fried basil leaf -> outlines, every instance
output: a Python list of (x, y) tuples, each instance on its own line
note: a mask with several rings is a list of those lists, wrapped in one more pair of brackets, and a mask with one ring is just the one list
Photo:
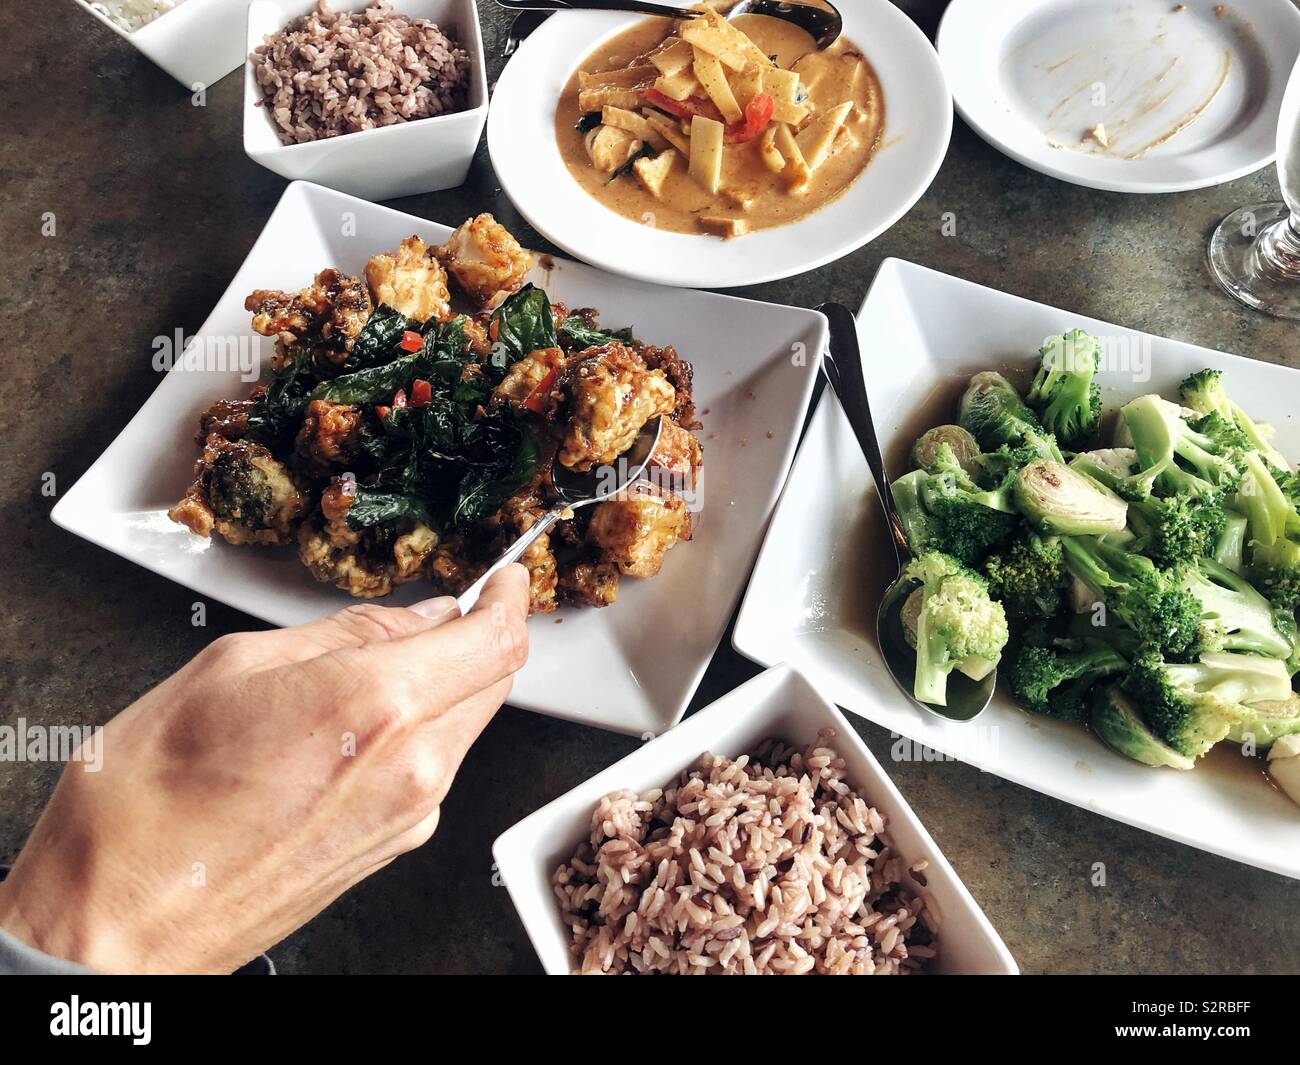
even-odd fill
[(357, 530), (406, 518), (412, 519), (432, 528), (437, 526), (424, 500), (416, 495), (358, 487), (356, 495), (347, 511), (346, 520), (349, 527)]
[(563, 346), (566, 340), (570, 342), (566, 347), (570, 350), (582, 350), (589, 347), (605, 345), (613, 341), (632, 343), (634, 338), (630, 327), (619, 330), (610, 331), (594, 328), (580, 315), (572, 314), (565, 319), (559, 328), (559, 338)]
[(371, 315), (354, 342), (352, 350), (344, 364), (344, 370), (349, 373), (375, 366), (388, 360), (397, 348), (404, 332), (420, 328), (400, 312), (385, 304), (380, 304)]
[(507, 298), (491, 317), (496, 329), (496, 336), (490, 361), (491, 367), (502, 375), (514, 363), (534, 350), (558, 347), (558, 342), (551, 305), (545, 292), (530, 283)]
[(308, 394), (314, 382), (311, 372), (312, 356), (310, 349), (303, 348), (295, 358), (294, 362), (278, 372), (265, 391), (256, 399), (254, 408), (249, 415), (249, 430), (254, 436), (272, 445), (295, 435), (310, 398)]
[[(495, 461), (471, 469), (461, 480), (458, 500), (451, 517), (452, 524), (470, 524), (492, 514), (517, 491), (529, 483), (535, 474), (540, 457), (540, 442), (530, 429), (507, 423), (485, 423), (484, 436), (492, 435), (492, 424), (500, 425), (501, 435), (485, 445), (495, 453)], [(512, 446), (506, 439), (512, 432), (518, 437)]]
[(602, 112), (598, 111), (584, 112), (575, 125), (575, 129), (579, 132), (585, 134), (596, 128), (602, 124)]

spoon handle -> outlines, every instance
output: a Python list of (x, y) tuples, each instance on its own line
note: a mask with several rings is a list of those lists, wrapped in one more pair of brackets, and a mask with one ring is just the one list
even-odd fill
[(646, 0), (497, 0), (499, 6), (512, 10), (597, 10), (624, 11), (678, 18), (695, 18), (698, 12), (665, 4), (653, 3)]
[(911, 554), (904, 528), (893, 499), (868, 400), (857, 334), (857, 324), (852, 312), (841, 304), (827, 303), (817, 308), (829, 320), (830, 332), (829, 350), (823, 362), (823, 372), (837, 395), (866, 459), (880, 499), (891, 534), (891, 541), (900, 566)]
[(549, 530), (561, 517), (567, 509), (565, 505), (558, 505), (538, 520), (516, 540), (514, 544), (467, 589), (457, 599), (462, 615), (467, 614), (477, 602), (485, 585), (492, 575), (509, 564), (516, 562), (541, 535)]

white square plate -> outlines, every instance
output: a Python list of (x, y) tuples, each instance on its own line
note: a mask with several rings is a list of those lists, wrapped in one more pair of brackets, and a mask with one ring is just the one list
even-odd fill
[(706, 752), (734, 758), (776, 735), (802, 747), (812, 742), (823, 727), (835, 731), (834, 747), (847, 763), (847, 780), (886, 818), (888, 835), (909, 865), (927, 858), (926, 885), (910, 884), (941, 917), (936, 971), (948, 974), (1015, 975), (1019, 970), (1007, 948), (878, 761), (837, 709), (799, 673), (784, 666), (760, 674), (673, 729), (519, 822), (500, 836), (493, 846), (494, 860), (547, 974), (567, 975), (573, 968), (567, 935), (550, 882), (551, 875), (589, 833), (591, 815), (600, 797), (622, 788), (642, 791), (668, 783)]
[[(1000, 689), (989, 709), (974, 724), (952, 724), (916, 709), (898, 690), (884, 667), (874, 636), (875, 612), (883, 588), (894, 575), (881, 512), (863, 456), (836, 399), (828, 393), (818, 406), (764, 545), (733, 633), (735, 650), (763, 664), (787, 661), (816, 681), (839, 705), (899, 734), (1033, 789), (1172, 839), (1288, 876), (1300, 877), (1300, 810), (1265, 780), (1260, 765), (1224, 744), (1189, 772), (1147, 768), (1112, 752), (1082, 728), (1021, 712)], [(1230, 394), (1255, 417), (1277, 427), (1277, 445), (1287, 455), (1300, 456), (1300, 426), (1294, 418), (1300, 379), (1297, 371), (1144, 334), (975, 285), (892, 258), (881, 266), (858, 318), (865, 373), (883, 453), (892, 476), (904, 473), (911, 441), (928, 426), (953, 420), (957, 399), (971, 373), (984, 369), (1030, 370), (1043, 337), (1077, 326), (1100, 337), (1110, 366), (1148, 367), (1150, 379), (1114, 368), (1100, 376), (1107, 409), (1139, 394), (1157, 392), (1173, 397), (1185, 375), (1208, 366), (1223, 369)]]
[(187, 0), (134, 32), (128, 32), (104, 15), (92, 8), (86, 0), (76, 0), (77, 4), (190, 90), (212, 85), (244, 63), (245, 52), (247, 0)]
[[(651, 580), (624, 579), (617, 604), (607, 609), (568, 609), (532, 622), (531, 660), (515, 681), (512, 705), (630, 734), (665, 731), (680, 719), (726, 627), (792, 459), (826, 337), (825, 319), (817, 312), (632, 282), (569, 261), (546, 258), (530, 278), (569, 307), (597, 307), (610, 327), (632, 326), (645, 341), (674, 346), (695, 365), (695, 399), (704, 424), (705, 461), (695, 539), (671, 550), (662, 572)], [(314, 581), (291, 549), (249, 549), (200, 539), (167, 519), (165, 512), (185, 491), (197, 453), (193, 438), (199, 415), (213, 400), (250, 391), (238, 368), (191, 370), (176, 365), (120, 435), (52, 511), (56, 524), (188, 587), (274, 624), (292, 625), (327, 614), (354, 602), (344, 591)], [(193, 353), (220, 353), (221, 346), (255, 339), (243, 301), (254, 288), (297, 289), (328, 265), (356, 275), (370, 256), (414, 233), (441, 244), (449, 228), (308, 184), (290, 184), (247, 259), (190, 346)], [(413, 581), (383, 603), (405, 604), (429, 595), (428, 584)]]

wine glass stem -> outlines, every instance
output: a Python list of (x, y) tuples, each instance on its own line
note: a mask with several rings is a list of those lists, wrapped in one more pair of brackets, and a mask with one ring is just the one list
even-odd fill
[(1286, 218), (1273, 224), (1262, 233), (1256, 245), (1261, 267), (1266, 272), (1287, 280), (1300, 281), (1300, 218), (1293, 212)]

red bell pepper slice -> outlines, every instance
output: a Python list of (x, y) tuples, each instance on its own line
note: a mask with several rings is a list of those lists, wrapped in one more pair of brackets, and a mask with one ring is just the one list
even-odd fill
[(743, 143), (753, 140), (764, 132), (771, 122), (774, 110), (774, 101), (771, 95), (761, 92), (755, 94), (746, 107), (743, 121), (727, 125), (725, 132), (725, 140), (729, 143)]
[(412, 382), (408, 404), (413, 408), (420, 408), (432, 401), (432, 389), (429, 380), (417, 379)]

